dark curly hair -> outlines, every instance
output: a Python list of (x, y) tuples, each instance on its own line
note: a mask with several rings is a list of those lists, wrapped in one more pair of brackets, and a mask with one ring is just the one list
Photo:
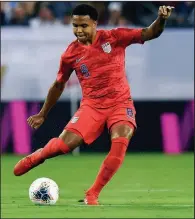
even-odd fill
[(73, 9), (72, 16), (75, 15), (79, 15), (83, 16), (88, 15), (92, 20), (97, 21), (98, 19), (98, 14), (97, 10), (93, 7), (89, 5), (85, 4), (81, 4), (77, 6)]

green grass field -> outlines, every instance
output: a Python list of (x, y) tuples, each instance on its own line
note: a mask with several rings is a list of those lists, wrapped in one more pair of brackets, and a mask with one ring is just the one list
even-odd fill
[[(100, 199), (101, 206), (86, 206), (76, 201), (83, 198), (84, 190), (90, 186), (96, 175), (99, 167), (105, 155), (86, 154), (78, 157), (68, 156), (63, 156), (52, 159), (23, 176), (19, 177), (15, 177), (12, 173), (13, 167), (20, 157), (8, 155), (1, 156), (1, 187), (1, 218), (194, 218), (194, 159), (193, 154), (188, 154), (176, 156), (166, 156), (162, 154), (128, 154), (122, 167), (102, 192)], [(60, 198), (55, 206), (36, 206), (31, 203), (28, 196), (28, 190), (30, 185), (35, 179), (41, 177), (47, 177), (51, 178), (57, 182), (60, 188)]]

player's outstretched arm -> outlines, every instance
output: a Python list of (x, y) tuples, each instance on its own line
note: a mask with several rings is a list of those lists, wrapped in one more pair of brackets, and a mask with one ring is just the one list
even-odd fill
[(55, 105), (57, 101), (60, 97), (65, 87), (65, 83), (63, 82), (59, 82), (56, 80), (52, 85), (50, 88), (47, 96), (43, 106), (39, 113), (35, 115), (29, 117), (27, 121), (30, 126), (35, 129), (39, 128), (42, 124), (47, 116), (51, 108)]
[(151, 40), (156, 38), (160, 36), (164, 29), (166, 24), (166, 20), (168, 19), (171, 14), (172, 11), (174, 7), (168, 6), (160, 6), (158, 12), (158, 18), (148, 27), (142, 30), (142, 40), (145, 41)]
[(50, 88), (47, 96), (43, 106), (40, 112), (41, 115), (46, 118), (51, 108), (55, 105), (57, 101), (60, 97), (65, 87), (65, 83), (61, 82), (60, 82), (56, 80), (52, 85)]

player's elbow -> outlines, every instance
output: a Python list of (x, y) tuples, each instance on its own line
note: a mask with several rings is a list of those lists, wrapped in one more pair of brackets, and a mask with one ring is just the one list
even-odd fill
[(153, 38), (154, 36), (154, 39), (160, 37), (160, 35), (161, 35), (163, 31), (158, 31), (154, 34)]
[(54, 87), (56, 89), (60, 90), (62, 92), (64, 90), (65, 86), (66, 83), (61, 81), (57, 81), (57, 80), (53, 83), (52, 87)]
[(149, 27), (144, 29), (143, 28), (142, 35), (142, 40), (147, 41), (152, 40), (157, 38), (162, 34), (163, 30), (157, 30), (151, 27)]

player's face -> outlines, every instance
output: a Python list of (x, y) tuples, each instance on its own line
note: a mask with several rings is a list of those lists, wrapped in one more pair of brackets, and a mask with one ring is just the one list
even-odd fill
[(96, 32), (97, 22), (92, 20), (87, 14), (87, 16), (83, 16), (73, 15), (72, 19), (73, 31), (75, 35), (79, 41), (85, 44), (89, 42), (92, 42), (94, 36)]

